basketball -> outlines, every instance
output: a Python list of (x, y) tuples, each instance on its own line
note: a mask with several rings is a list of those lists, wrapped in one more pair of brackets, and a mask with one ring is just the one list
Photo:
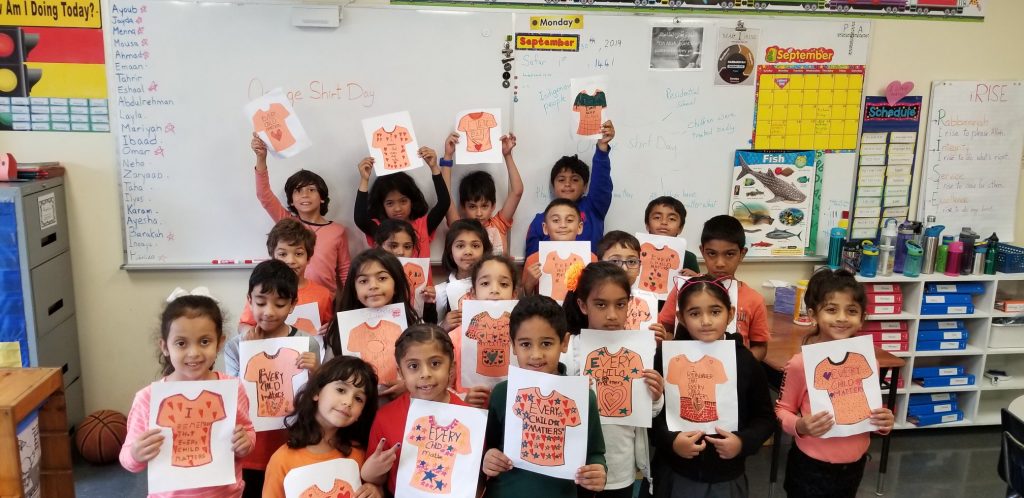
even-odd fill
[(127, 433), (127, 420), (125, 415), (112, 410), (100, 410), (87, 416), (79, 426), (75, 436), (76, 447), (84, 459), (94, 464), (105, 464), (117, 461), (119, 453)]

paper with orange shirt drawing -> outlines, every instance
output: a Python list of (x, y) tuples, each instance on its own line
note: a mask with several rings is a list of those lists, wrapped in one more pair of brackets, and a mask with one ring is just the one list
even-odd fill
[(645, 381), (644, 370), (653, 369), (656, 346), (653, 330), (631, 330), (613, 331), (582, 329), (576, 348), (580, 359), (580, 375), (589, 377), (591, 389), (595, 392), (602, 424), (624, 425), (650, 428), (653, 416), (653, 401)]
[(663, 368), (665, 373), (665, 408), (667, 427), (673, 431), (702, 431), (706, 433), (716, 433), (716, 427), (731, 431), (738, 430), (738, 405), (735, 340), (720, 340), (709, 343), (692, 340), (666, 341), (662, 342)]
[(399, 261), (403, 268), (409, 286), (410, 300), (413, 304), (415, 310), (422, 316), (424, 306), (422, 291), (430, 282), (428, 282), (430, 274), (430, 258), (412, 258), (398, 257)]
[(649, 326), (657, 322), (658, 308), (658, 298), (654, 294), (638, 290), (633, 290), (630, 300), (627, 306), (627, 314), (624, 326), (625, 330), (648, 330)]
[(295, 394), (308, 381), (308, 371), (297, 366), (297, 361), (301, 353), (310, 350), (309, 337), (297, 335), (293, 337), (285, 337), (257, 340), (244, 340), (239, 343), (240, 376), (243, 380), (249, 400), (249, 414), (256, 431), (265, 431), (285, 428), (284, 419), (293, 411)]
[(679, 237), (671, 237), (637, 232), (635, 235), (640, 243), (640, 254), (641, 266), (639, 275), (634, 285), (637, 289), (655, 294), (661, 300), (666, 299), (676, 276), (683, 268), (687, 244), (686, 239)]
[(564, 300), (567, 291), (565, 275), (568, 268), (574, 263), (579, 263), (585, 265), (591, 263), (591, 247), (589, 241), (540, 241), (539, 246), (539, 261), (541, 265), (541, 276), (539, 282), (539, 294), (551, 297), (560, 303)]
[(461, 135), (454, 159), (457, 164), (471, 164), (500, 163), (503, 159), (500, 140), (502, 127), (501, 108), (477, 108), (462, 111), (457, 114), (455, 120), (455, 130)]
[(573, 105), (572, 133), (579, 138), (601, 138), (601, 124), (611, 119), (609, 109), (609, 80), (607, 76), (590, 76), (592, 77), (574, 78), (570, 79), (570, 95)]
[(337, 316), (342, 354), (358, 356), (375, 367), (380, 384), (391, 385), (397, 381), (397, 366), (394, 356), (395, 343), (400, 335), (408, 326), (404, 303), (397, 303), (376, 308), (365, 308), (341, 312)]
[(830, 341), (802, 346), (802, 350), (806, 383), (812, 412), (828, 411), (834, 416), (835, 425), (821, 437), (825, 438), (847, 436), (877, 430), (870, 422), (870, 413), (872, 409), (883, 407), (879, 377), (874, 345), (870, 336), (860, 336), (847, 339)]
[(396, 496), (431, 498), (441, 496), (456, 498), (475, 498), (476, 486), (465, 483), (476, 483), (484, 450), (484, 438), (487, 422), (487, 411), (469, 407), (416, 399), (412, 399), (406, 420), (396, 479)]
[(463, 302), (461, 347), (459, 362), (461, 385), (467, 388), (483, 386), (490, 388), (507, 378), (509, 366), (513, 364), (512, 358), (511, 341), (509, 334), (509, 321), (511, 312), (518, 300), (504, 300), (492, 301), (467, 299)]
[(288, 158), (296, 155), (311, 146), (312, 144), (292, 106), (283, 91), (278, 87), (268, 93), (251, 101), (245, 105), (244, 112), (251, 122), (254, 130), (262, 141), (266, 144), (269, 152), (278, 157)]
[(374, 159), (374, 171), (378, 177), (402, 171), (406, 171), (424, 166), (424, 162), (418, 155), (419, 146), (414, 133), (410, 114), (406, 111), (363, 119), (362, 125), (370, 154)]
[(354, 460), (346, 458), (337, 458), (329, 460), (295, 468), (289, 471), (284, 478), (283, 484), (286, 498), (337, 498), (349, 496), (354, 497), (356, 492), (362, 485), (359, 473), (358, 463)]

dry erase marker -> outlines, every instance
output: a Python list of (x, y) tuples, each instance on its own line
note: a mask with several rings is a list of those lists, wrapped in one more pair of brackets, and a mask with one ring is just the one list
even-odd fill
[(216, 259), (211, 261), (211, 264), (219, 265), (220, 264), (235, 264), (235, 260), (223, 259)]

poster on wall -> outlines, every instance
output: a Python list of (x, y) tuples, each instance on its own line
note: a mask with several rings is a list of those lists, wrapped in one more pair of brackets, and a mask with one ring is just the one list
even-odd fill
[(742, 25), (735, 27), (718, 27), (718, 57), (715, 69), (715, 85), (724, 86), (752, 86), (755, 80), (753, 76), (760, 33), (760, 29), (739, 29)]
[(730, 214), (742, 223), (745, 233), (750, 256), (803, 256), (809, 250), (814, 251), (810, 243), (814, 240), (811, 222), (814, 216), (816, 176), (815, 151), (761, 151), (739, 150), (736, 155), (730, 201)]

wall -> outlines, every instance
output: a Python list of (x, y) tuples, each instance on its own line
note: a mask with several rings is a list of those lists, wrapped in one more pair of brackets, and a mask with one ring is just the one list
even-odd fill
[[(113, 135), (73, 133), (24, 133), (0, 132), (0, 150), (14, 153), (21, 162), (60, 161), (68, 168), (69, 211), (79, 329), (87, 412), (107, 407), (127, 412), (134, 392), (157, 374), (155, 335), (157, 316), (166, 297), (175, 286), (189, 288), (205, 284), (220, 298), (232, 317), (238, 317), (248, 274), (244, 270), (127, 272), (119, 269), (123, 252), (117, 168)], [(875, 21), (867, 88), (880, 90), (892, 79), (914, 80), (919, 94), (927, 95), (932, 79), (1024, 79), (1024, 52), (1015, 47), (1024, 46), (1024, 32), (1016, 22), (1024, 17), (1024, 2), (1017, 0), (986, 0), (987, 20), (983, 23), (965, 23), (898, 21)], [(812, 265), (789, 263), (758, 263), (743, 266), (738, 277), (756, 286), (768, 278), (791, 280), (808, 277)], [(1015, 240), (1024, 240), (1024, 220), (1018, 220)], [(1024, 214), (1024, 196), (1018, 196), (1017, 214)], [(239, 188), (249, 188), (249, 177), (239, 178)], [(182, 202), (203, 202), (182, 192)], [(231, 223), (230, 213), (223, 213), (224, 223)], [(527, 178), (526, 182), (547, 180)]]

